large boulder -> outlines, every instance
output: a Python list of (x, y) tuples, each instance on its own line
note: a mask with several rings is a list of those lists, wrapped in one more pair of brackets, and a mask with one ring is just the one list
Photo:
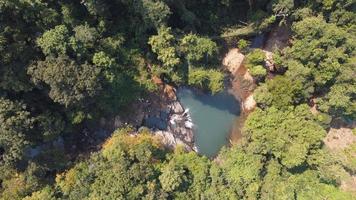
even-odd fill
[(177, 114), (177, 113), (179, 114), (184, 112), (184, 110), (180, 102), (179, 101), (175, 101), (173, 102), (169, 105), (168, 106), (171, 112), (172, 113)]
[(257, 105), (256, 102), (253, 97), (253, 94), (250, 94), (242, 103), (243, 109), (245, 112), (249, 112), (253, 110), (256, 106)]
[(175, 134), (169, 131), (155, 131), (153, 134), (158, 137), (159, 137), (163, 145), (168, 148), (173, 149), (177, 146), (182, 146), (188, 151), (192, 151), (192, 148), (187, 143), (183, 141), (179, 138), (177, 138)]
[(232, 49), (226, 54), (224, 59), (223, 60), (223, 64), (232, 75), (236, 74), (236, 73), (240, 67), (243, 63), (245, 57), (242, 53), (241, 54), (237, 48), (233, 48), (235, 49)]

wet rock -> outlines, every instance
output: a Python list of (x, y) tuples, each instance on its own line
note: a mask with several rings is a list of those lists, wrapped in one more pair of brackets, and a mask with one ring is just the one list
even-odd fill
[(160, 137), (163, 145), (169, 148), (173, 148), (179, 145), (184, 146), (185, 150), (192, 151), (194, 146), (194, 137), (193, 124), (191, 121), (188, 110), (185, 111), (179, 101), (173, 101), (166, 107), (168, 107), (167, 111), (160, 111), (157, 116), (149, 116), (145, 118), (144, 125), (156, 131), (153, 132), (156, 136)]
[(183, 107), (182, 106), (179, 101), (175, 101), (173, 102), (169, 105), (168, 106), (171, 111), (171, 113), (183, 113), (184, 111)]
[(173, 114), (170, 119), (169, 124), (168, 130), (173, 133), (176, 137), (181, 139), (182, 141), (187, 143), (191, 145), (192, 146), (194, 142), (194, 133), (192, 127), (193, 129), (193, 124), (189, 115), (189, 113), (190, 112), (186, 111), (180, 114)]
[(165, 130), (167, 127), (167, 119), (163, 119), (159, 117), (155, 116), (150, 116), (145, 119), (143, 124), (148, 127), (152, 129), (154, 129)]

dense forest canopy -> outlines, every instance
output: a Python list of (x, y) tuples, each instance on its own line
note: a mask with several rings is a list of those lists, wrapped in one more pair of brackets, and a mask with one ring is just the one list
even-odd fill
[[(323, 141), (333, 121), (338, 120), (354, 123), (356, 116), (356, 2), (352, 0), (0, 0), (0, 199), (212, 199), (355, 199), (355, 192), (344, 191), (339, 187), (346, 176), (356, 176), (355, 143), (337, 155), (326, 148)], [(224, 89), (225, 72), (220, 68), (221, 55), (229, 45), (239, 48), (246, 56), (245, 65), (258, 84), (254, 92), (257, 108), (247, 116), (243, 130), (243, 136), (239, 144), (223, 148), (214, 161), (178, 147), (174, 151), (166, 149), (144, 128), (134, 137), (128, 135), (136, 129), (129, 125), (116, 131), (101, 146), (99, 150), (86, 149), (84, 138), (89, 130), (97, 125), (101, 118), (124, 114), (134, 101), (159, 90), (152, 80), (155, 76), (175, 86), (189, 85), (214, 94)], [(264, 54), (262, 50), (249, 48), (250, 40), (256, 35), (268, 32), (275, 26), (289, 26), (292, 34), (287, 48), (274, 50), (275, 68), (272, 73), (264, 67)], [(310, 112), (311, 101), (317, 104), (317, 114)]]

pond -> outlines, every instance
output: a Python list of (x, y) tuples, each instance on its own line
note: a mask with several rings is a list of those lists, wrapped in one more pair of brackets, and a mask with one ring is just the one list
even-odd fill
[(195, 143), (198, 149), (198, 152), (209, 157), (215, 156), (223, 146), (227, 144), (231, 130), (240, 113), (240, 107), (239, 103), (234, 96), (230, 94), (226, 91), (213, 95), (197, 92), (188, 88), (178, 88), (177, 95), (179, 100), (185, 109), (189, 109), (190, 115), (194, 124), (194, 131)]

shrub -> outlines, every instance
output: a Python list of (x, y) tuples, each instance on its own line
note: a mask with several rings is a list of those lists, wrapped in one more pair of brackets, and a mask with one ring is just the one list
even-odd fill
[(213, 69), (207, 70), (199, 68), (192, 70), (189, 74), (188, 81), (189, 85), (193, 85), (201, 88), (210, 90), (213, 94), (217, 93), (223, 90), (224, 88), (224, 82), (223, 84), (224, 75), (220, 72), (216, 70)]

